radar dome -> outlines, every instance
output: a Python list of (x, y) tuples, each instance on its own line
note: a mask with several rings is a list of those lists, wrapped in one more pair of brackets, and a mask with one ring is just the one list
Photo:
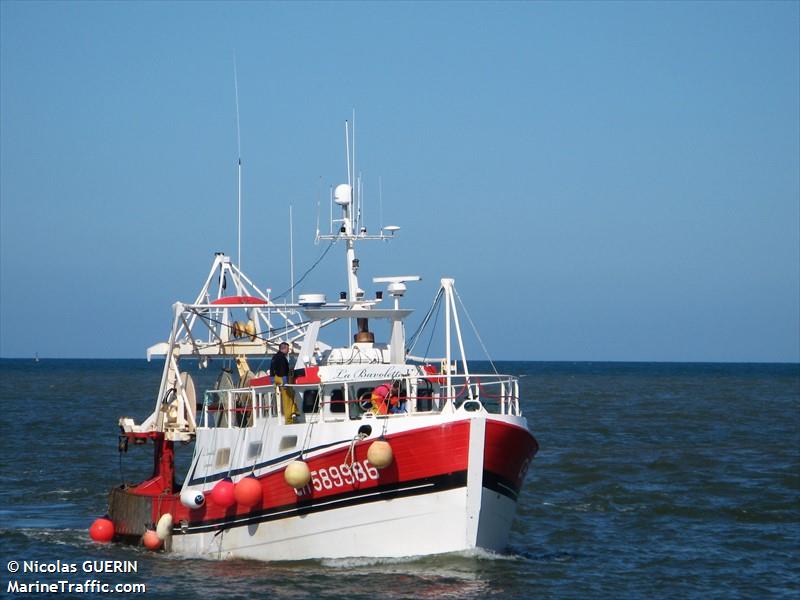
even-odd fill
[(334, 193), (334, 201), (338, 204), (342, 206), (348, 206), (351, 202), (351, 186), (348, 184), (340, 184), (335, 187)]

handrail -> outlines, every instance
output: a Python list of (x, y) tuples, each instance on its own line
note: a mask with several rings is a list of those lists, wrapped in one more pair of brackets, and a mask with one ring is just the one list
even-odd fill
[[(413, 374), (394, 378), (398, 381), (416, 383), (417, 391), (422, 380), (438, 387), (432, 395), (409, 394), (398, 396), (399, 401), (405, 403), (406, 411), (378, 416), (383, 417), (394, 417), (418, 414), (438, 414), (447, 407), (457, 408), (467, 399), (479, 401), (484, 408), (499, 410), (499, 414), (520, 415), (518, 378), (512, 375), (490, 374), (457, 374), (449, 376), (452, 384), (448, 387), (442, 380), (441, 374)], [(230, 414), (224, 427), (235, 427), (236, 415), (252, 412), (257, 418), (282, 417), (282, 408), (274, 395), (269, 402), (259, 402), (257, 396), (266, 392), (275, 394), (281, 386), (297, 391), (317, 389), (318, 393), (317, 403), (318, 409), (309, 414), (322, 414), (326, 420), (332, 417), (322, 412), (323, 406), (347, 407), (365, 402), (366, 398), (352, 398), (346, 393), (344, 398), (333, 400), (323, 394), (325, 389), (341, 387), (349, 388), (358, 386), (384, 383), (387, 378), (348, 380), (341, 379), (315, 383), (268, 384), (221, 390), (207, 390), (204, 395), (202, 424), (205, 428), (209, 426), (209, 415)], [(432, 401), (431, 410), (419, 410), (416, 403), (421, 400)], [(350, 410), (333, 413), (335, 420), (350, 416)], [(236, 404), (246, 397), (244, 407)]]

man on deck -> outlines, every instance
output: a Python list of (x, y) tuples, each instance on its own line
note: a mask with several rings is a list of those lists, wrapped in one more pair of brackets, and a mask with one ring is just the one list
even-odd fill
[(289, 344), (283, 341), (279, 346), (279, 350), (272, 357), (270, 368), (270, 374), (273, 378), (280, 391), (282, 406), (282, 410), (286, 424), (294, 423), (298, 415), (298, 410), (294, 400), (294, 391), (282, 385), (289, 383), (290, 368), (287, 356), (289, 351)]

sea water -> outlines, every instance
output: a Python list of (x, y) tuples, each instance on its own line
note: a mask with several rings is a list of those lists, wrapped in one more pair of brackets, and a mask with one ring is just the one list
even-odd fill
[[(0, 360), (0, 594), (22, 594), (19, 584), (72, 584), (72, 596), (94, 595), (102, 582), (113, 585), (145, 584), (147, 598), (556, 598), (800, 598), (800, 365), (731, 364), (497, 363), (499, 371), (520, 376), (522, 407), (540, 447), (522, 490), (508, 549), (499, 554), (485, 552), (397, 559), (360, 558), (279, 563), (185, 559), (128, 546), (94, 544), (86, 528), (106, 510), (108, 490), (124, 479), (132, 481), (150, 474), (152, 446), (130, 447), (127, 455), (118, 453), (117, 418), (128, 415), (140, 421), (153, 410), (161, 366), (139, 360)], [(93, 569), (94, 564), (135, 564), (126, 572)], [(201, 383), (213, 381), (212, 369), (192, 375)], [(472, 366), (487, 371), (488, 363)]]

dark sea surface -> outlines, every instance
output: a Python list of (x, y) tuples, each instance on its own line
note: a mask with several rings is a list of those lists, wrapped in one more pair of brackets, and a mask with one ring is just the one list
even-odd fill
[[(524, 413), (541, 447), (526, 480), (506, 554), (450, 555), (393, 560), (357, 559), (270, 563), (237, 560), (221, 562), (183, 559), (120, 545), (98, 545), (89, 540), (87, 527), (106, 510), (107, 490), (120, 483), (121, 469), (117, 444), (117, 417), (128, 414), (140, 421), (153, 410), (161, 365), (142, 361), (42, 360), (38, 364), (30, 360), (0, 360), (0, 547), (3, 596), (13, 578), (21, 583), (98, 580), (110, 583), (147, 583), (146, 598), (655, 598), (800, 598), (800, 365), (725, 364), (497, 363), (500, 371), (520, 375)], [(84, 560), (137, 560), (138, 573), (96, 575), (79, 572)], [(131, 448), (121, 464), (125, 479), (133, 480), (149, 474), (152, 447)], [(77, 564), (78, 574), (8, 573), (8, 561)]]

